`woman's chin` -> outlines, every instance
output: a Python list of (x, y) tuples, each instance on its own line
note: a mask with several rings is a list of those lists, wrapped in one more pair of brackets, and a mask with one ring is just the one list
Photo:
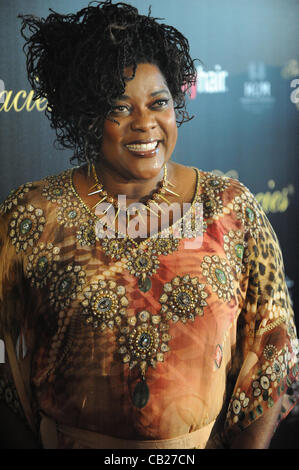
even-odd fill
[(166, 161), (163, 156), (157, 156), (150, 158), (140, 158), (132, 165), (128, 169), (132, 175), (137, 179), (142, 179), (146, 180), (154, 178), (158, 176)]

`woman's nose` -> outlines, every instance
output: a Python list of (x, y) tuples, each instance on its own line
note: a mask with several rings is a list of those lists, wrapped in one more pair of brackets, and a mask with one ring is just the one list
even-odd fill
[(139, 110), (141, 111), (136, 111), (132, 116), (131, 129), (135, 131), (144, 132), (146, 132), (156, 127), (156, 122), (155, 118), (153, 114), (150, 110)]

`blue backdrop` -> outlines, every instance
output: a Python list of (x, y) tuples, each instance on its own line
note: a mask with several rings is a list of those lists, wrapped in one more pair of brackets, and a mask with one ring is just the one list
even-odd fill
[[(298, 268), (299, 246), (297, 233), (299, 210), (298, 194), (299, 146), (298, 120), (299, 114), (299, 81), (298, 30), (299, 0), (253, 0), (249, 2), (232, 0), (128, 0), (146, 15), (151, 4), (153, 16), (165, 18), (165, 22), (178, 28), (189, 39), (192, 55), (202, 60), (203, 65), (198, 64), (198, 81), (189, 100), (189, 111), (196, 116), (192, 121), (182, 126), (179, 131), (179, 138), (174, 157), (176, 161), (240, 179), (257, 197), (267, 214), (279, 238), (284, 257), (288, 284), (295, 308), (299, 305), (298, 290), (299, 279)], [(32, 181), (67, 168), (71, 151), (58, 151), (53, 145), (55, 135), (43, 113), (44, 101), (34, 104), (31, 100), (31, 91), (26, 76), (24, 55), (22, 51), (23, 41), (19, 33), (20, 27), (19, 13), (47, 17), (50, 8), (62, 13), (68, 13), (87, 6), (87, 2), (80, 0), (12, 0), (8, 2), (0, 1), (0, 39), (1, 43), (0, 66), (0, 200), (4, 199), (11, 189), (27, 181)]]

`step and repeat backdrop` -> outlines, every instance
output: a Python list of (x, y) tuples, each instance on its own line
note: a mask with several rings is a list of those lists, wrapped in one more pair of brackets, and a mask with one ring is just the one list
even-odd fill
[[(174, 157), (175, 161), (239, 179), (253, 192), (267, 214), (278, 236), (284, 256), (288, 287), (294, 304), (297, 326), (299, 322), (298, 268), (299, 248), (298, 234), (299, 222), (299, 57), (298, 53), (299, 31), (298, 26), (299, 0), (253, 0), (249, 2), (233, 0), (127, 0), (146, 15), (150, 6), (152, 15), (177, 28), (189, 39), (192, 56), (201, 60), (197, 64), (198, 78), (188, 101), (189, 111), (196, 117), (179, 129), (179, 138)], [(22, 48), (24, 42), (20, 34), (20, 21), (17, 14), (32, 14), (43, 17), (48, 16), (50, 8), (60, 13), (70, 13), (87, 6), (88, 1), (76, 0), (18, 0), (10, 1), (0, 0), (0, 39), (1, 43), (0, 68), (0, 202), (4, 199), (12, 189), (25, 182), (32, 181), (68, 168), (71, 152), (58, 150), (54, 145), (55, 136), (44, 113), (46, 101), (33, 102), (31, 89), (26, 77), (25, 58)]]

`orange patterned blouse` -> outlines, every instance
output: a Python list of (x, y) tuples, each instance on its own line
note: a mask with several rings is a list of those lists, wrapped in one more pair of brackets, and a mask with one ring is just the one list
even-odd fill
[[(158, 440), (172, 438), (196, 431), (210, 424), (211, 434), (206, 436), (205, 446), (225, 446), (228, 439), (269, 411), (281, 396), (285, 396), (281, 418), (291, 409), (296, 399), (287, 393), (298, 376), (298, 349), (294, 318), (284, 277), (283, 263), (278, 241), (268, 220), (251, 193), (236, 180), (197, 170), (199, 183), (192, 203), (203, 203), (203, 237), (175, 238), (175, 228), (183, 219), (174, 224), (168, 237), (152, 237), (137, 247), (128, 240), (96, 237), (94, 215), (79, 196), (73, 184), (73, 170), (23, 185), (9, 195), (1, 206), (0, 225), (0, 339), (10, 334), (37, 428), (41, 412), (63, 424), (127, 440)], [(0, 399), (18, 414), (23, 415), (8, 361), (0, 366)], [(59, 432), (58, 448), (78, 448), (81, 444)]]

